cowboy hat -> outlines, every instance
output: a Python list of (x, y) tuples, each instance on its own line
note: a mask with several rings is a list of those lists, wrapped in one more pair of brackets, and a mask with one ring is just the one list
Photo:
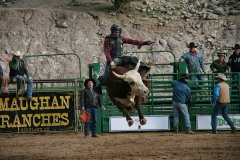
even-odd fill
[(239, 44), (235, 44), (235, 46), (231, 48), (234, 50), (237, 49), (240, 49), (240, 45)]
[(21, 56), (21, 55), (20, 51), (16, 51), (11, 54), (14, 56)]
[(182, 74), (181, 74), (180, 78), (183, 79), (189, 79), (189, 78), (188, 74), (184, 73)]
[(216, 76), (214, 77), (217, 78), (224, 80), (227, 80), (226, 76), (224, 74), (220, 73)]
[(195, 44), (196, 43), (192, 42), (189, 44), (190, 45), (186, 47), (191, 48), (197, 48), (199, 46), (195, 46)]
[(96, 85), (96, 81), (95, 80), (90, 78), (91, 79), (86, 79), (84, 83), (84, 85), (87, 89), (88, 86), (87, 85), (89, 81), (92, 81), (93, 83), (93, 87), (97, 86)]
[(222, 56), (226, 57), (226, 55), (227, 53), (223, 51), (219, 51), (218, 53), (217, 51), (218, 56)]

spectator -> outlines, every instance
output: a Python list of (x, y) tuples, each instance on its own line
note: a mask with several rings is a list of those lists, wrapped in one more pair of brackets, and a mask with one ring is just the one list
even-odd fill
[[(21, 56), (20, 51), (15, 51), (17, 52), (13, 52), (13, 57), (11, 62), (10, 63), (10, 80), (13, 81), (15, 77), (17, 81), (17, 94), (18, 96), (22, 95), (22, 88), (23, 82), (26, 82), (27, 84), (27, 89), (26, 100), (32, 100), (32, 87), (33, 79), (31, 78), (27, 68), (25, 64), (24, 60), (21, 59)], [(23, 76), (26, 75), (27, 77)]]
[[(228, 67), (229, 65), (231, 69), (231, 72), (235, 72), (232, 75), (232, 79), (236, 81), (239, 79), (239, 76), (237, 72), (240, 72), (240, 53), (239, 55), (240, 51), (240, 46), (239, 44), (235, 44), (235, 45), (232, 49), (234, 50), (233, 54), (229, 57), (228, 63)], [(234, 82), (233, 84), (239, 85), (238, 82)], [(235, 87), (233, 87), (233, 89), (238, 89)]]
[[(100, 136), (96, 134), (97, 118), (98, 109), (98, 105), (101, 106), (101, 109), (105, 109), (103, 105), (101, 97), (92, 89), (95, 87), (96, 83), (94, 79), (86, 79), (84, 83), (85, 89), (82, 90), (80, 94), (80, 106), (84, 112), (85, 111), (88, 112), (92, 117), (92, 137), (98, 137)], [(89, 137), (90, 119), (89, 121), (85, 123), (84, 130), (85, 138), (87, 138)]]
[(190, 101), (192, 100), (191, 93), (189, 87), (187, 86), (188, 80), (188, 75), (186, 74), (182, 74), (180, 79), (173, 82), (173, 93), (172, 100), (173, 106), (174, 120), (173, 124), (175, 128), (175, 132), (178, 133), (179, 133), (179, 112), (180, 110), (183, 114), (185, 119), (185, 123), (187, 128), (187, 133), (189, 134), (193, 134), (196, 132), (191, 131), (191, 124), (189, 116), (188, 109), (186, 103), (186, 98)]
[(109, 66), (113, 67), (117, 65), (121, 65), (121, 57), (123, 53), (123, 44), (125, 43), (130, 44), (137, 45), (139, 50), (143, 45), (149, 45), (154, 43), (156, 42), (148, 41), (143, 41), (135, 40), (121, 36), (122, 31), (122, 27), (118, 24), (113, 24), (110, 29), (111, 30), (111, 34), (106, 37), (104, 43), (104, 51), (107, 61), (105, 68), (104, 74), (101, 76), (99, 78), (100, 83), (98, 85), (95, 89), (97, 92), (97, 93), (102, 94), (102, 90), (101, 87), (106, 85), (106, 81), (108, 74)]
[(217, 53), (219, 58), (218, 60), (214, 60), (210, 66), (210, 69), (215, 73), (223, 73), (228, 72), (229, 68), (227, 64), (224, 60), (226, 56), (226, 53), (222, 51), (218, 52)]
[(8, 78), (7, 77), (3, 75), (3, 70), (1, 64), (0, 66), (0, 78), (2, 82), (1, 87), (1, 92), (4, 93), (8, 93), (9, 92), (8, 89)]
[(218, 84), (215, 86), (214, 93), (212, 102), (213, 104), (213, 110), (211, 118), (212, 120), (212, 133), (216, 134), (217, 132), (217, 115), (221, 108), (222, 112), (222, 115), (223, 117), (231, 128), (231, 133), (235, 133), (236, 132), (236, 128), (231, 120), (227, 114), (228, 110), (228, 106), (230, 102), (229, 87), (229, 85), (223, 81), (226, 80), (226, 76), (225, 75), (221, 73), (214, 77), (217, 78), (217, 79)]
[[(186, 53), (181, 56), (179, 60), (181, 62), (185, 61), (187, 66), (188, 72), (191, 74), (202, 74), (201, 69), (205, 74), (206, 72), (204, 65), (204, 61), (202, 57), (201, 53), (196, 51), (197, 46), (196, 46), (194, 42), (192, 42), (186, 47), (190, 48), (189, 52)], [(202, 75), (191, 75), (190, 79), (196, 81), (197, 79), (200, 80), (204, 80), (204, 76)], [(198, 83), (201, 85), (203, 85), (203, 83)]]

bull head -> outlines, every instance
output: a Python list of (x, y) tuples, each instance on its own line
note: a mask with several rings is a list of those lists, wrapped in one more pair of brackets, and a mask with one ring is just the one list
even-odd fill
[(129, 92), (133, 95), (138, 95), (143, 96), (147, 95), (149, 91), (147, 87), (143, 84), (142, 79), (139, 73), (138, 74), (138, 70), (140, 65), (140, 61), (138, 61), (138, 63), (135, 68), (134, 70), (130, 70), (124, 74), (122, 75), (120, 75), (116, 73), (113, 70), (112, 72), (116, 77), (125, 81), (129, 84), (131, 88), (131, 92)]

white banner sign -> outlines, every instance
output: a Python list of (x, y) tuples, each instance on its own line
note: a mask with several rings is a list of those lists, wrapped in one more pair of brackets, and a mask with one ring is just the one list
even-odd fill
[[(211, 123), (212, 123), (211, 120), (211, 115), (197, 115), (196, 118), (196, 129), (199, 130), (212, 130)], [(231, 130), (231, 128), (220, 114), (218, 117), (217, 115), (217, 130)], [(233, 122), (236, 127), (236, 128), (240, 128), (240, 115), (229, 115), (230, 118)]]
[(169, 117), (168, 115), (160, 116), (162, 115), (159, 115), (155, 116), (144, 116), (147, 121), (148, 122), (144, 125), (141, 125), (138, 116), (131, 116), (131, 117), (134, 122), (134, 124), (130, 127), (129, 127), (127, 122), (126, 117), (114, 116), (110, 116), (109, 119), (109, 131), (112, 132), (116, 132), (135, 131), (155, 131), (166, 130), (170, 130), (170, 122)]

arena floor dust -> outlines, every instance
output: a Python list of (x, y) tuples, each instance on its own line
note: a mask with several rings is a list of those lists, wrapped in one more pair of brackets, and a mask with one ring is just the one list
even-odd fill
[(188, 135), (183, 133), (177, 134), (170, 132), (145, 132), (123, 133), (103, 133), (100, 138), (91, 138), (85, 139), (82, 132), (74, 133), (63, 133), (31, 134), (9, 134), (0, 135), (0, 159), (11, 159), (9, 160), (18, 159), (30, 160), (37, 159), (70, 159), (68, 160), (77, 159), (115, 159), (113, 160), (128, 159), (135, 160), (142, 159), (146, 160), (155, 159), (179, 159), (183, 160), (190, 159), (215, 160), (213, 159), (232, 160), (239, 159), (240, 155), (240, 133), (232, 134), (228, 131), (223, 131), (216, 134), (212, 134), (208, 132), (199, 132), (193, 135)]

